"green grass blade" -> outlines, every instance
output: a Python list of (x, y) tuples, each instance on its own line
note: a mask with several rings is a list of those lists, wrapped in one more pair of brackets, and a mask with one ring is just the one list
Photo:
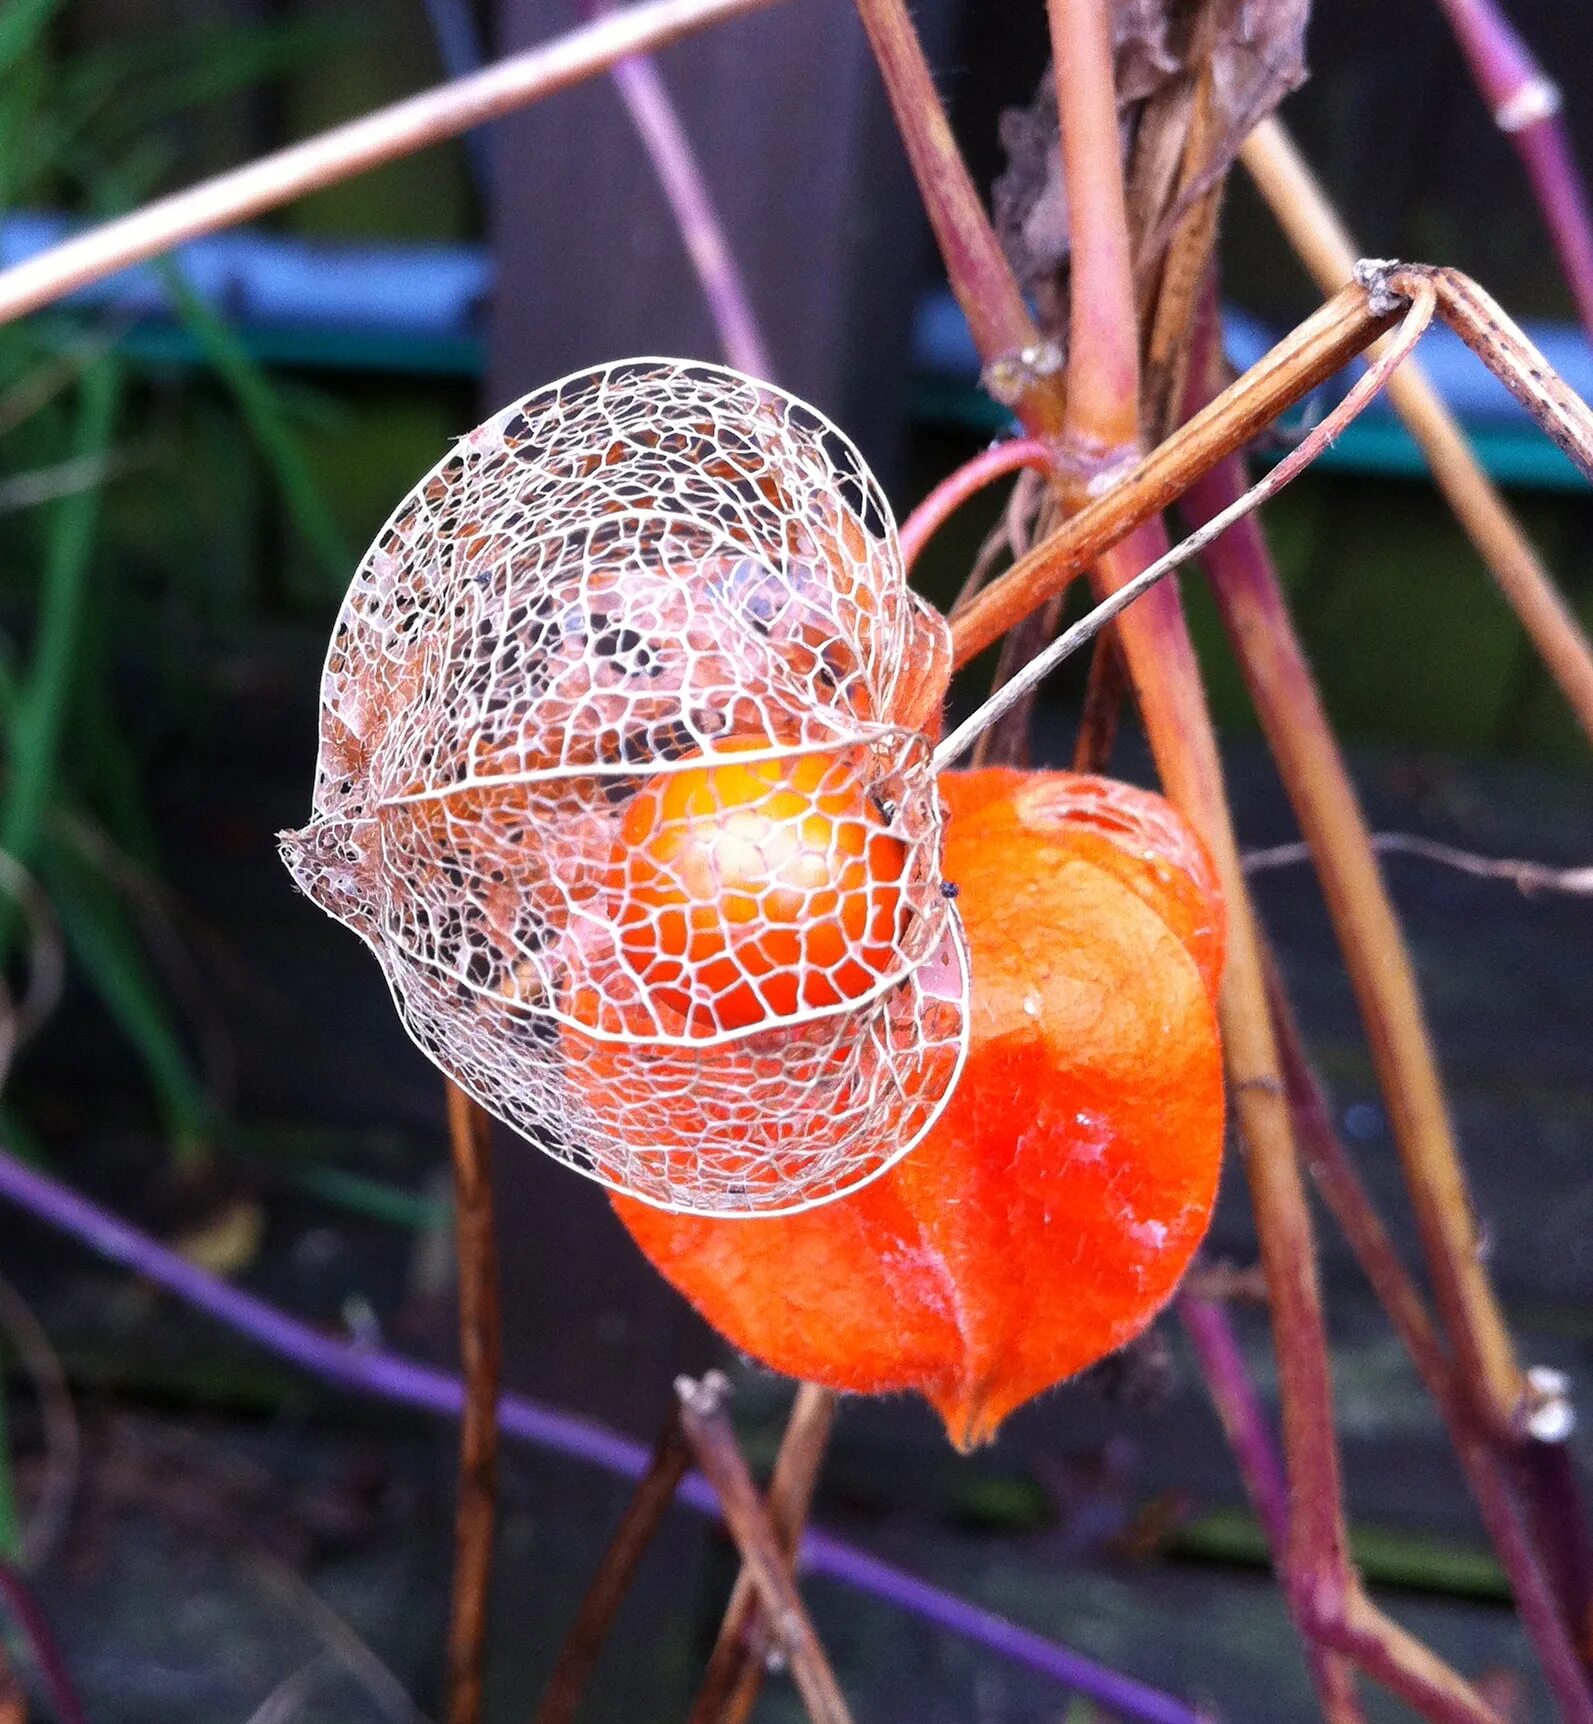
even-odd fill
[[(61, 740), (74, 671), (79, 657), (84, 609), (99, 509), (99, 491), (93, 488), (64, 497), (56, 508), (48, 539), (36, 639), (11, 728), (10, 774), (0, 818), (0, 845), (26, 866), (36, 853), (45, 811), (56, 786)], [(105, 360), (88, 370), (81, 385), (71, 451), (74, 457), (102, 456), (111, 441), (121, 390), (121, 368), (115, 361)]]
[(201, 302), (174, 268), (167, 264), (165, 271), (179, 316), (201, 346), (212, 367), (233, 396), (253, 440), (271, 470), (295, 526), (335, 589), (345, 584), (353, 564), (352, 553), (311, 470), (273, 386), (226, 323)]
[(46, 856), (44, 880), (58, 914), (69, 951), (78, 967), (143, 1063), (178, 1163), (197, 1166), (209, 1156), (213, 1112), (173, 1022), (162, 990), (156, 981), (119, 900), (106, 884), (63, 848), (52, 847)]

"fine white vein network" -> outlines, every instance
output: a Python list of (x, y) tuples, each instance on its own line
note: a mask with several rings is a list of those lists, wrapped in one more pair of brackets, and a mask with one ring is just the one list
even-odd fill
[[(671, 1210), (763, 1216), (802, 1209), (860, 1187), (910, 1150), (935, 1120), (960, 1071), (967, 1036), (967, 976), (961, 929), (940, 877), (941, 817), (929, 756), (951, 655), (945, 622), (907, 589), (890, 510), (859, 454), (824, 416), (768, 384), (700, 363), (640, 358), (577, 374), (534, 392), (467, 434), (399, 506), (362, 562), (336, 623), (324, 672), (318, 768), (311, 823), (281, 842), (301, 889), (372, 947), (414, 1041), (464, 1090), (541, 1150), (616, 1190)], [(692, 850), (703, 817), (724, 843)]]

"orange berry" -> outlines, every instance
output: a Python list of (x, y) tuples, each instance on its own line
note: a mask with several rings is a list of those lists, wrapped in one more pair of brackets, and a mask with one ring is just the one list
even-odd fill
[[(720, 755), (652, 777), (626, 806), (608, 880), (625, 960), (655, 1005), (686, 1020), (689, 1034), (707, 1036), (843, 1004), (864, 997), (892, 967), (899, 935), (906, 847), (892, 835), (845, 754), (813, 753), (763, 760), (725, 759)], [(742, 739), (739, 750), (769, 746), (758, 739)]]

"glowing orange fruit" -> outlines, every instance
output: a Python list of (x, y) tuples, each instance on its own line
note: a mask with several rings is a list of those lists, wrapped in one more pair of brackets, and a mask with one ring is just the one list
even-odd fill
[[(625, 959), (650, 1001), (683, 1019), (692, 1035), (712, 1035), (857, 1000), (874, 988), (895, 963), (907, 850), (868, 795), (847, 755), (818, 752), (764, 760), (714, 758), (653, 776), (626, 806), (608, 877)], [(742, 740), (740, 750), (769, 746), (760, 740)]]
[(1069, 774), (998, 772), (948, 773), (940, 784), (951, 811), (943, 867), (956, 884), (972, 962), (971, 1042), (965, 1071), (943, 1114), (915, 1150), (866, 1187), (807, 1213), (745, 1221), (670, 1214), (616, 1198), (619, 1217), (654, 1264), (734, 1344), (777, 1370), (846, 1391), (917, 1391), (933, 1403), (959, 1447), (987, 1440), (1013, 1408), (1131, 1340), (1169, 1298), (1205, 1232), (1217, 1189), (1223, 1134), (1223, 1085), (1214, 998), (1221, 966), (1223, 915), (1217, 884), (1201, 844), (1162, 799), (1126, 785)]

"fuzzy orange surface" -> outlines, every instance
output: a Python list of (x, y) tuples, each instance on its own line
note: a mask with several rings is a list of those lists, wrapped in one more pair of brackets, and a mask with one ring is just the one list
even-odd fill
[(979, 771), (946, 775), (940, 783), (950, 809), (944, 874), (956, 883), (971, 954), (973, 1011), (968, 1065), (942, 1117), (914, 1152), (864, 1189), (814, 1210), (775, 1219), (731, 1220), (675, 1215), (616, 1197), (617, 1213), (652, 1263), (734, 1344), (776, 1370), (849, 1392), (919, 1391), (934, 1405), (960, 1448), (989, 1440), (1012, 1409), (1130, 1341), (1169, 1298), (1206, 1230), (1216, 1193), (1223, 1135), (1223, 1091), (1214, 995), (1221, 964), (1222, 916), (1216, 884), (1202, 847), (1162, 799), (1131, 787), (1074, 775)]

